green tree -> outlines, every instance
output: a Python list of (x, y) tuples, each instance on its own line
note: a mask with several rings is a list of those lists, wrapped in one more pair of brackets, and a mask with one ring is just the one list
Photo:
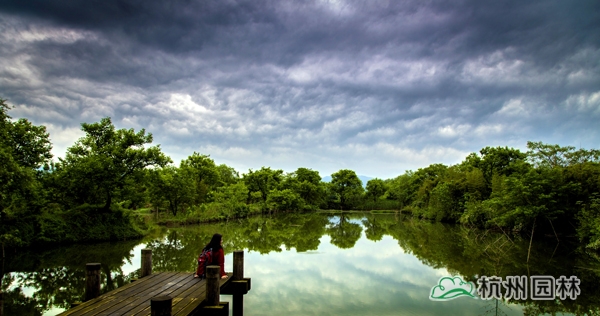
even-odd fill
[(249, 194), (248, 199), (252, 201), (254, 195), (251, 194), (255, 193), (260, 196), (260, 200), (266, 204), (270, 191), (277, 188), (283, 179), (283, 170), (273, 170), (269, 167), (263, 167), (259, 170), (255, 171), (251, 170), (246, 174), (244, 175), (243, 179), (246, 185), (249, 190)]
[(420, 168), (412, 175), (410, 183), (410, 191), (415, 192), (412, 202), (412, 206), (418, 209), (426, 210), (428, 206), (431, 192), (445, 175), (447, 171), (448, 167), (442, 164), (433, 164), (425, 168)]
[(240, 180), (240, 176), (239, 174), (234, 168), (230, 167), (225, 164), (221, 164), (215, 167), (219, 176), (220, 185), (219, 186), (227, 185), (231, 185), (236, 183)]
[(529, 150), (527, 153), (529, 161), (536, 167), (548, 167), (552, 168), (559, 167), (566, 167), (591, 162), (600, 163), (600, 150), (594, 149), (588, 150), (580, 148), (579, 150), (572, 146), (563, 147), (556, 145), (545, 144), (541, 142), (534, 142), (528, 141), (527, 146)]
[(43, 164), (49, 161), (52, 157), (50, 152), (52, 147), (45, 126), (38, 126), (32, 125), (27, 119), (20, 119), (15, 122), (11, 121), (11, 117), (6, 112), (11, 108), (6, 102), (6, 100), (0, 99), (0, 158), (2, 162), (2, 168), (0, 168), (0, 212), (11, 205), (18, 196), (22, 197), (31, 193), (32, 186), (35, 185), (36, 178), (39, 174), (36, 169), (40, 168)]
[(267, 204), (270, 211), (298, 211), (304, 209), (304, 200), (295, 192), (289, 189), (277, 190), (279, 189), (275, 189), (270, 192), (267, 200)]
[(579, 226), (577, 232), (580, 241), (585, 244), (587, 248), (598, 250), (600, 249), (600, 193), (595, 193), (591, 198), (589, 203), (583, 205), (581, 210), (578, 215)]
[(389, 181), (387, 193), (386, 194), (388, 199), (395, 200), (400, 203), (400, 208), (403, 209), (411, 204), (414, 198), (416, 191), (413, 184), (414, 180), (414, 172), (409, 170), (403, 174)]
[(39, 179), (42, 172), (37, 170), (51, 158), (51, 145), (48, 134), (44, 126), (35, 126), (25, 119), (13, 122), (7, 112), (10, 108), (6, 101), (0, 98), (0, 241), (4, 250), (4, 245), (20, 245), (27, 242), (33, 238), (34, 231), (34, 215), (38, 213), (43, 203), (43, 193)]
[(215, 202), (220, 204), (224, 207), (227, 212), (231, 212), (233, 216), (240, 217), (246, 216), (249, 210), (246, 202), (248, 195), (248, 189), (244, 183), (240, 181), (236, 183), (225, 186), (220, 187), (213, 193)]
[(281, 185), (282, 188), (291, 190), (297, 194), (303, 201), (304, 207), (308, 209), (316, 209), (325, 204), (326, 192), (325, 187), (321, 181), (321, 177), (318, 172), (307, 168), (298, 168), (296, 171), (288, 175), (284, 180)]
[(189, 177), (193, 182), (189, 184), (192, 185), (194, 189), (194, 195), (193, 204), (197, 205), (206, 201), (208, 193), (219, 185), (219, 177), (220, 175), (216, 165), (209, 155), (202, 155), (195, 152), (190, 156), (181, 162), (180, 167), (183, 171), (189, 173)]
[(189, 185), (190, 181), (186, 178), (186, 174), (179, 169), (173, 166), (165, 166), (163, 168), (151, 171), (151, 177), (150, 177), (152, 185), (151, 193), (153, 197), (153, 200), (159, 203), (161, 199), (167, 201), (169, 208), (175, 217), (182, 206), (190, 203), (193, 197), (193, 188)]
[(376, 178), (368, 181), (366, 187), (366, 195), (374, 201), (375, 201), (380, 197), (384, 195), (386, 191), (386, 187), (384, 181), (380, 179)]
[(343, 169), (331, 175), (332, 179), (330, 185), (333, 192), (339, 197), (340, 205), (341, 209), (350, 209), (355, 206), (361, 197), (364, 191), (361, 181), (353, 170)]
[(517, 149), (505, 147), (485, 147), (479, 151), (482, 158), (476, 167), (482, 170), (485, 180), (490, 184), (494, 174), (503, 175), (507, 176), (515, 172), (518, 172), (516, 166), (522, 166), (514, 163), (526, 160), (527, 155), (521, 152)]
[(90, 192), (98, 192), (98, 195), (85, 194), (90, 198), (89, 202), (95, 204), (99, 202), (104, 204), (104, 209), (108, 210), (118, 189), (123, 187), (128, 178), (150, 166), (163, 166), (173, 161), (162, 153), (159, 145), (146, 148), (144, 146), (151, 143), (153, 139), (151, 134), (142, 129), (136, 134), (133, 129), (120, 129), (116, 130), (109, 116), (96, 123), (82, 123), (82, 129), (87, 135), (78, 140), (74, 146), (68, 148), (65, 158), (60, 160), (65, 176), (65, 181), (70, 181), (70, 188), (75, 195), (83, 190)]

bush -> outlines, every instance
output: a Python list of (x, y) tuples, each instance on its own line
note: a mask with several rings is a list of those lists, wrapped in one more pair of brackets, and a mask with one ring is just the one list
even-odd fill
[(269, 210), (274, 211), (299, 211), (304, 209), (304, 200), (296, 193), (289, 189), (282, 190), (274, 190), (270, 191), (267, 201), (267, 205)]
[(63, 211), (56, 209), (46, 209), (38, 218), (38, 228), (39, 232), (34, 240), (37, 244), (56, 243), (91, 242), (114, 240), (120, 240), (138, 238), (143, 235), (139, 228), (135, 225), (128, 211), (124, 210), (118, 206), (113, 206), (109, 212), (103, 211), (103, 205), (91, 205), (86, 204), (68, 211)]
[(600, 250), (600, 194), (593, 194), (588, 205), (584, 205), (578, 215), (579, 225), (577, 232), (580, 241), (586, 244), (586, 248), (597, 250)]

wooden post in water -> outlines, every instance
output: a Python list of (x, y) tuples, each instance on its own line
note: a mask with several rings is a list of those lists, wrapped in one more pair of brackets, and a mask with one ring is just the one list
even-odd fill
[(244, 251), (242, 250), (235, 250), (233, 254), (233, 280), (242, 280), (244, 276)]
[(219, 305), (220, 295), (220, 281), (219, 283), (220, 275), (220, 266), (213, 265), (207, 266), (206, 277), (206, 300), (208, 306), (215, 306)]
[(142, 257), (141, 268), (141, 273), (140, 277), (144, 277), (152, 274), (152, 250), (147, 248), (141, 250)]
[(100, 275), (101, 263), (86, 263), (86, 282), (85, 301), (93, 299), (99, 296), (100, 292)]
[[(233, 281), (243, 280), (244, 276), (244, 250), (236, 250), (233, 254)], [(235, 291), (233, 295), (233, 302), (232, 300), (233, 306), (233, 316), (243, 316), (243, 294), (239, 291)]]
[(202, 315), (222, 315), (224, 316), (229, 314), (229, 307), (228, 302), (220, 302), (220, 266), (216, 265), (211, 265), (206, 267), (206, 294), (205, 305), (202, 309)]
[(230, 280), (226, 286), (221, 289), (221, 294), (229, 295), (233, 295), (233, 316), (239, 316), (243, 315), (243, 295), (247, 294), (251, 287), (251, 278), (244, 278), (244, 253), (242, 250), (234, 251), (233, 261), (233, 271), (232, 280)]
[(171, 316), (172, 312), (172, 298), (169, 296), (159, 296), (151, 299), (151, 316)]

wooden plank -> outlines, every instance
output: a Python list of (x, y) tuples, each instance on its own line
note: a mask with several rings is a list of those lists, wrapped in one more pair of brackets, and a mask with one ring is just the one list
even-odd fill
[(188, 274), (173, 274), (161, 283), (155, 283), (155, 286), (147, 288), (134, 294), (123, 301), (95, 315), (101, 316), (104, 315), (117, 315), (132, 314), (136, 312), (136, 310), (142, 310), (146, 305), (144, 304), (149, 304), (151, 298), (157, 296), (169, 295), (165, 293), (170, 293), (169, 288), (176, 286), (177, 282), (190, 275)]
[[(165, 272), (153, 274), (104, 294), (97, 298), (81, 304), (60, 314), (61, 316), (124, 315), (151, 315), (150, 302), (152, 297), (159, 296), (169, 296), (173, 298), (172, 311), (172, 315), (190, 315), (192, 312), (197, 311), (205, 299), (206, 291), (206, 279), (202, 280), (193, 277), (193, 274), (188, 272)], [(222, 287), (229, 283), (233, 274), (228, 272), (229, 278), (225, 279), (220, 279), (220, 286)]]
[(84, 303), (72, 309), (70, 309), (58, 315), (65, 316), (93, 315), (112, 306), (114, 300), (130, 296), (131, 295), (140, 289), (152, 286), (153, 284), (162, 282), (165, 279), (169, 277), (169, 273), (162, 273), (148, 276), (104, 294), (97, 298)]
[[(87, 311), (86, 316), (99, 315), (110, 315), (114, 314), (114, 310), (119, 307), (121, 307), (129, 302), (133, 301), (138, 296), (151, 291), (174, 275), (174, 273), (165, 273), (160, 276), (139, 284), (127, 290), (114, 294), (109, 292), (107, 296), (112, 296), (114, 300), (109, 304), (104, 304), (92, 310)], [(77, 314), (72, 316), (78, 316)]]
[(151, 275), (141, 279), (133, 283), (127, 284), (114, 290), (104, 294), (99, 297), (83, 303), (60, 314), (61, 316), (80, 315), (82, 311), (93, 309), (103, 304), (107, 301), (111, 301), (113, 296), (130, 289), (136, 286), (143, 282), (150, 282), (153, 278), (159, 277), (159, 273), (154, 275)]
[[(118, 304), (123, 304), (124, 297), (127, 301), (127, 299), (139, 291), (145, 289), (151, 288), (154, 284), (162, 282), (169, 275), (163, 275), (143, 283), (141, 282), (135, 286), (127, 290), (117, 293), (106, 293), (107, 299), (103, 304), (90, 309), (84, 311), (81, 315), (95, 315), (99, 314), (108, 309)], [(72, 316), (80, 316), (76, 314)]]
[[(175, 304), (175, 301), (173, 304), (172, 315), (190, 315), (200, 307), (201, 307), (206, 295), (206, 280), (203, 284), (200, 288), (195, 288), (182, 295), (182, 299)], [(225, 279), (220, 279), (220, 286), (221, 288), (230, 282), (232, 278), (233, 273), (228, 273), (229, 278)]]
[(127, 312), (128, 315), (132, 315), (137, 313), (143, 310), (150, 305), (150, 301), (152, 297), (159, 296), (169, 296), (172, 298), (176, 298), (176, 295), (174, 295), (179, 289), (186, 288), (194, 285), (193, 281), (189, 281), (194, 279), (192, 274), (186, 273), (179, 273), (172, 278), (168, 280), (168, 288), (165, 284), (160, 292), (154, 294), (149, 296), (148, 295), (141, 297), (140, 295), (139, 300), (140, 304), (133, 308)]

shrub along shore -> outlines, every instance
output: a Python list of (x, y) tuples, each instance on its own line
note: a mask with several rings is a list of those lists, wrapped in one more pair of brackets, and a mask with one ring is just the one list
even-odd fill
[(600, 250), (600, 150), (590, 150), (533, 142), (527, 142), (528, 152), (506, 147), (487, 147), (468, 155), (461, 163), (450, 166), (435, 164), (388, 179), (371, 179), (364, 185), (353, 170), (344, 169), (332, 174), (330, 182), (324, 182), (318, 171), (302, 167), (291, 173), (266, 167), (241, 174), (232, 167), (217, 163), (207, 155), (194, 152), (177, 166), (161, 150), (159, 145), (151, 146), (154, 137), (143, 129), (137, 132), (132, 129), (116, 129), (108, 117), (98, 122), (80, 124), (85, 135), (68, 148), (63, 158), (52, 159), (51, 144), (45, 126), (35, 126), (26, 119), (13, 120), (8, 114), (9, 106), (0, 98), (0, 157), (3, 163), (0, 172), (0, 240), (3, 249), (48, 244), (132, 239), (145, 235), (156, 225), (190, 224), (228, 220), (261, 214), (330, 210), (398, 210), (426, 220), (449, 222), (472, 227), (501, 230), (506, 233), (525, 234), (548, 238), (577, 237), (581, 246), (593, 251)]

